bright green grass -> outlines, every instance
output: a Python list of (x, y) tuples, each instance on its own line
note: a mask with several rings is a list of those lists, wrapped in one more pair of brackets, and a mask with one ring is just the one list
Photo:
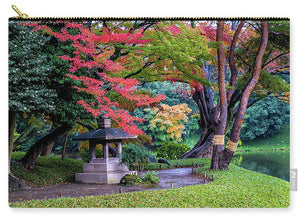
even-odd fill
[(46, 200), (34, 200), (15, 203), (10, 204), (11, 207), (28, 207), (41, 208), (45, 207), (80, 208), (92, 208), (96, 207), (109, 208), (177, 208), (187, 207), (190, 208), (194, 207), (225, 208), (246, 208), (266, 207), (270, 208), (285, 207), (289, 207), (289, 183), (280, 179), (244, 169), (234, 165), (230, 165), (229, 170), (223, 171), (210, 171), (209, 168), (210, 159), (201, 159), (205, 166), (200, 170), (206, 171), (208, 175), (214, 174), (215, 181), (208, 184), (188, 186), (189, 187), (149, 191), (136, 192), (108, 195), (83, 197), (75, 198), (65, 198)]
[(237, 149), (237, 151), (241, 151), (260, 150), (269, 150), (284, 149), (282, 150), (289, 149), (290, 147), (290, 128), (289, 126), (285, 126), (279, 134), (265, 138), (261, 139), (258, 139), (251, 141), (243, 143), (241, 147), (240, 145)]

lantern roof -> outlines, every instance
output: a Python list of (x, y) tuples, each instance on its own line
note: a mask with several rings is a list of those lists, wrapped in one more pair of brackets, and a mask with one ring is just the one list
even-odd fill
[(137, 136), (128, 134), (128, 133), (122, 130), (114, 128), (105, 128), (103, 129), (91, 130), (85, 133), (79, 134), (79, 135), (72, 138), (74, 140), (82, 140), (80, 141), (89, 140), (104, 140), (102, 141), (111, 140), (117, 140), (133, 138), (137, 138)]
[(72, 138), (72, 140), (82, 140), (80, 141), (88, 140), (97, 140), (101, 141), (114, 140), (119, 140), (133, 138), (137, 138), (137, 136), (128, 134), (128, 133), (120, 129), (115, 128), (111, 128), (111, 121), (109, 117), (104, 116), (100, 116), (98, 120), (98, 128), (100, 129), (92, 130), (91, 130), (85, 133), (79, 134), (79, 135)]

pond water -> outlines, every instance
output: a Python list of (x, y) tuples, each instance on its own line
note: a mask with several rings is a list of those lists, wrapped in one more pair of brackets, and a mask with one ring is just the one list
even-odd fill
[(275, 151), (256, 151), (244, 152), (236, 153), (232, 161), (233, 163), (246, 169), (262, 173), (283, 179), (284, 180), (289, 181), (290, 165), (290, 155), (289, 150), (279, 150)]

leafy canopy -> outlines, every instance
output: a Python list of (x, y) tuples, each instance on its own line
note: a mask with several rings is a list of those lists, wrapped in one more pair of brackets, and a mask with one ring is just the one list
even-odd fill
[[(86, 93), (93, 98), (79, 100), (78, 102), (87, 112), (92, 114), (95, 118), (102, 114), (108, 116), (116, 122), (120, 128), (132, 134), (140, 135), (144, 133), (135, 125), (134, 121), (142, 122), (142, 119), (131, 116), (127, 111), (119, 108), (119, 104), (110, 95), (111, 91), (115, 92), (124, 98), (133, 102), (138, 106), (149, 106), (164, 99), (164, 95), (159, 95), (155, 97), (151, 97), (146, 94), (137, 93), (136, 88), (139, 83), (137, 79), (125, 79), (120, 76), (122, 72), (127, 71), (126, 67), (122, 61), (113, 61), (111, 58), (115, 50), (115, 44), (119, 44), (141, 46), (150, 40), (143, 39), (143, 34), (138, 31), (135, 33), (113, 33), (104, 27), (101, 34), (92, 33), (85, 23), (75, 22), (65, 22), (63, 26), (59, 31), (55, 31), (47, 26), (40, 23), (29, 23), (28, 25), (34, 28), (35, 31), (43, 30), (42, 31), (55, 37), (61, 41), (70, 41), (75, 49), (72, 55), (63, 55), (60, 57), (70, 63), (69, 73), (65, 74), (75, 82), (73, 88), (80, 92)], [(82, 69), (86, 69), (90, 74), (86, 76), (76, 75)]]

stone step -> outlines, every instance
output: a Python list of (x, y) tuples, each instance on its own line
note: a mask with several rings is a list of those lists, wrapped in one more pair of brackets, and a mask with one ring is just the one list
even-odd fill
[(97, 159), (92, 159), (94, 160), (90, 163), (112, 163), (116, 162), (119, 163), (120, 161), (120, 159), (118, 158), (110, 158), (106, 160), (103, 158), (95, 158)]
[(116, 184), (120, 183), (121, 178), (127, 174), (133, 173), (130, 171), (113, 171), (115, 172), (101, 173), (77, 173), (75, 176), (75, 178), (76, 182), (83, 183), (102, 184)]

